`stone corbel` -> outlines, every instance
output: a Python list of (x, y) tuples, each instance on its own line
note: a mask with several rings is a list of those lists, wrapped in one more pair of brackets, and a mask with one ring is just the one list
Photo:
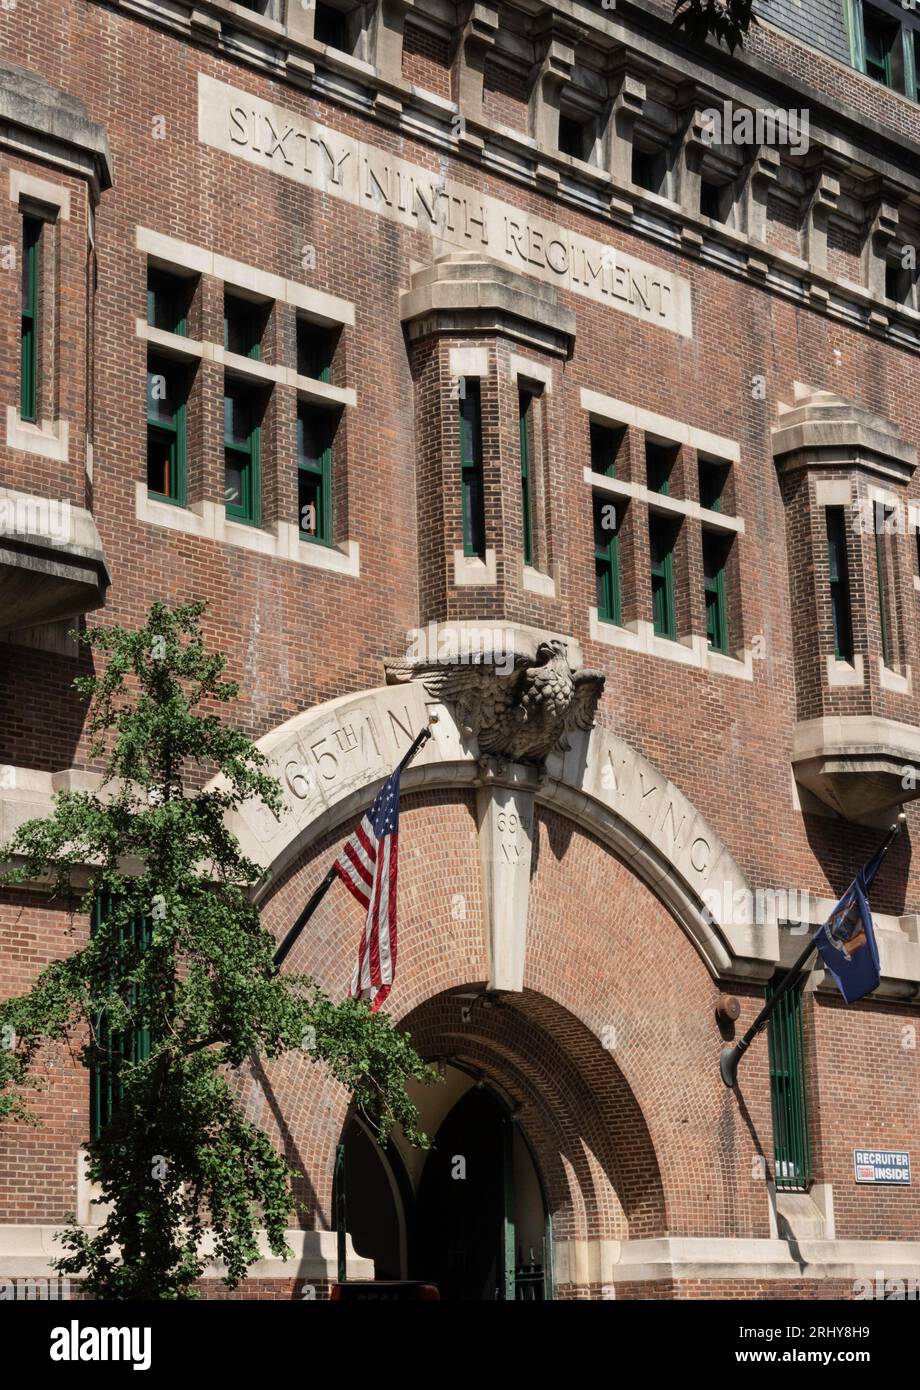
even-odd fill
[(646, 102), (647, 92), (645, 81), (634, 73), (624, 70), (611, 78), (611, 90), (612, 106), (608, 126), (606, 167), (612, 177), (618, 191), (631, 186), (632, 170), (632, 151), (635, 121), (642, 113)]
[(564, 25), (555, 16), (551, 16), (533, 31), (537, 47), (536, 79), (532, 86), (530, 102), (530, 118), (531, 132), (539, 146), (553, 150), (558, 149), (560, 104), (561, 91), (571, 81), (575, 60), (575, 43), (582, 32), (571, 25)]
[(841, 191), (838, 171), (831, 167), (823, 166), (818, 169), (816, 180), (804, 221), (804, 241), (805, 257), (811, 266), (819, 270), (827, 270), (827, 238), (829, 218), (837, 208)]
[(698, 209), (700, 200), (701, 168), (703, 157), (712, 146), (705, 134), (711, 125), (705, 118), (707, 112), (718, 106), (717, 98), (693, 88), (682, 112), (684, 122), (679, 154), (675, 166), (676, 187), (674, 196), (681, 206), (690, 209)]
[(465, 21), (462, 25), (453, 68), (452, 97), (465, 117), (474, 122), (483, 123), (483, 91), (486, 54), (494, 47), (499, 24), (498, 8), (492, 4), (474, 3), (469, 7)]
[(780, 153), (775, 147), (765, 145), (758, 148), (750, 164), (745, 192), (745, 213), (747, 234), (751, 239), (761, 242), (766, 241), (766, 232), (768, 201), (771, 188), (777, 183), (780, 165)]
[(880, 191), (880, 196), (869, 223), (866, 244), (867, 276), (867, 286), (874, 299), (886, 298), (886, 269), (887, 255), (892, 243), (897, 240), (899, 229), (899, 205), (907, 191), (899, 193), (884, 184)]
[(402, 79), (402, 56), (406, 15), (414, 8), (415, 0), (379, 0), (375, 8), (370, 22), (368, 34), (368, 61), (376, 68), (383, 81), (398, 84)]

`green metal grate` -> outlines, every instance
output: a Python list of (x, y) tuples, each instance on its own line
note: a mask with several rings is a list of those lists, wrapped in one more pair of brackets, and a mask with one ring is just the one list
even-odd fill
[[(777, 1006), (768, 1026), (770, 1081), (774, 1142), (774, 1163), (776, 1188), (784, 1190), (806, 1190), (812, 1179), (807, 1100), (804, 1070), (804, 1046), (802, 1012), (802, 986), (790, 990)], [(767, 989), (768, 1000), (783, 977), (779, 974)]]
[[(92, 1139), (97, 1139), (109, 1123), (123, 1096), (123, 1088), (117, 1076), (121, 1062), (137, 1063), (150, 1055), (150, 1029), (136, 1028), (120, 1032), (110, 1030), (104, 1011), (95, 1015), (94, 1022), (99, 1058), (90, 1068), (90, 1129)], [(121, 932), (122, 940), (139, 944), (143, 950), (150, 940), (150, 919), (138, 916)], [(115, 901), (111, 895), (104, 895), (95, 901), (91, 928), (94, 932), (114, 909)]]

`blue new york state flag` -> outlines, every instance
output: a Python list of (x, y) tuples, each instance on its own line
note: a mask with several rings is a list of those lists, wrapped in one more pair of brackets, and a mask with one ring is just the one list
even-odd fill
[(853, 882), (835, 906), (827, 921), (816, 933), (815, 943), (826, 967), (834, 978), (846, 1003), (856, 1002), (878, 986), (880, 978), (879, 955), (868, 900), (868, 893), (887, 848), (887, 843), (866, 866), (860, 870)]

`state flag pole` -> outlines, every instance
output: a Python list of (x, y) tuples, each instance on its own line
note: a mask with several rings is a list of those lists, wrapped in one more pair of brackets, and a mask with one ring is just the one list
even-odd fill
[[(784, 977), (776, 990), (737, 1044), (723, 1049), (720, 1055), (720, 1075), (725, 1085), (730, 1088), (736, 1084), (738, 1065), (754, 1038), (763, 1030), (772, 1014), (782, 1000), (803, 976), (806, 964), (817, 949), (819, 930), (818, 928)], [(897, 820), (890, 828), (874, 859), (880, 862), (906, 822), (906, 815), (902, 810)]]
[[(313, 893), (302, 911), (278, 947), (273, 958), (274, 969), (278, 971), (295, 943), (300, 933), (322, 900), (337, 875), (334, 863)], [(438, 715), (432, 715), (428, 723), (415, 738), (395, 770), (402, 772), (432, 735), (431, 723), (435, 723)]]

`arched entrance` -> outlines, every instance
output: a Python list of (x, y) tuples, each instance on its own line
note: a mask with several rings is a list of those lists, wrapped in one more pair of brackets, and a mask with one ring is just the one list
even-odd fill
[(416, 1095), (423, 1126), (433, 1143), (427, 1153), (409, 1149), (397, 1136), (383, 1152), (360, 1121), (352, 1116), (344, 1131), (347, 1227), (357, 1253), (374, 1261), (376, 1278), (420, 1278), (438, 1285), (443, 1299), (454, 1301), (541, 1301), (553, 1297), (551, 1224), (541, 1177), (512, 1101), (497, 1086), (463, 1064), (439, 1060), (444, 1086)]

